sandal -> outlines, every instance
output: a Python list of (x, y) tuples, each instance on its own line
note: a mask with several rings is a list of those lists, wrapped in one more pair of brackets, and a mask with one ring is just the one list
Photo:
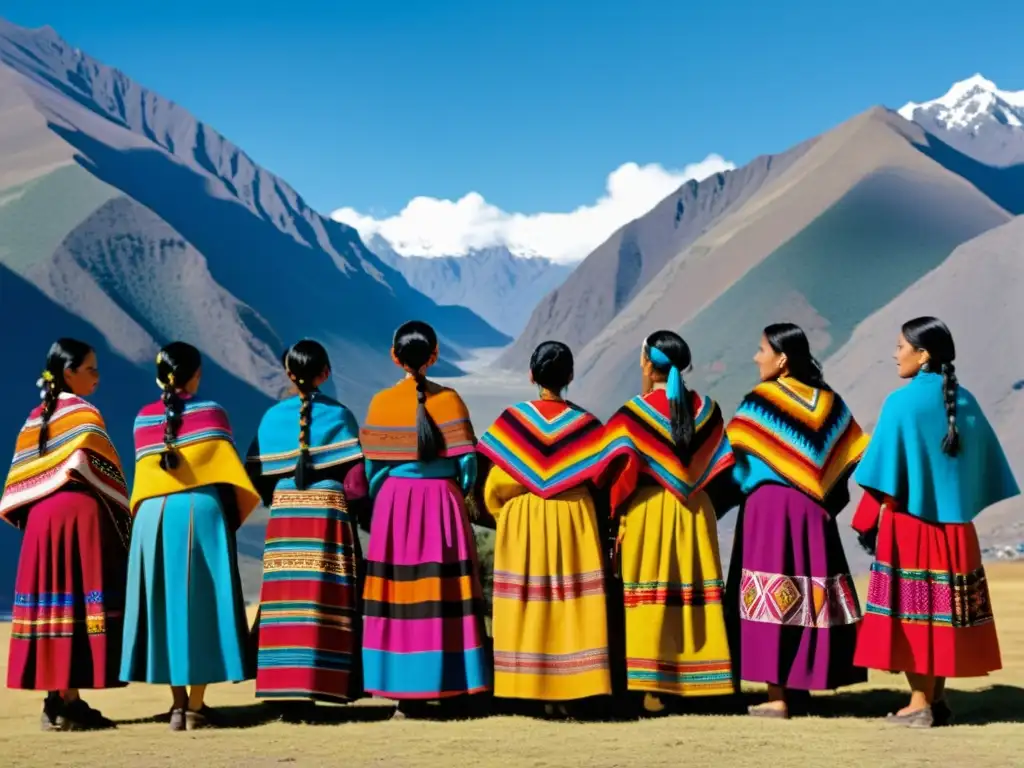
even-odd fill
[(887, 723), (904, 727), (917, 729), (924, 728), (930, 728), (934, 726), (934, 717), (932, 707), (928, 706), (908, 713), (902, 714), (890, 713), (885, 719)]
[(204, 704), (199, 710), (186, 709), (184, 714), (187, 730), (197, 730), (201, 729), (222, 727), (224, 723), (223, 719), (216, 710)]
[(171, 708), (169, 715), (169, 726), (170, 730), (175, 732), (182, 731), (186, 731), (187, 727), (187, 723), (186, 710), (183, 708)]
[(788, 720), (790, 716), (788, 707), (774, 707), (771, 702), (766, 702), (761, 704), (748, 706), (748, 716), (770, 719), (775, 719)]

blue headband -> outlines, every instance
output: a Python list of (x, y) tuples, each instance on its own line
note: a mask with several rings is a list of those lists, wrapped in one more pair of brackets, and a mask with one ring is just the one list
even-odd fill
[(682, 397), (683, 379), (680, 371), (661, 350), (647, 344), (647, 354), (650, 361), (657, 369), (662, 369), (669, 368), (666, 384), (666, 394), (668, 399), (672, 401), (680, 401)]

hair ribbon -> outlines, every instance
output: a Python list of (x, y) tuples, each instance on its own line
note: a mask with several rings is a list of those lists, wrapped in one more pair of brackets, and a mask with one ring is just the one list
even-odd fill
[(648, 358), (655, 367), (660, 370), (669, 369), (666, 382), (666, 395), (669, 400), (674, 401), (678, 401), (682, 400), (683, 379), (680, 371), (663, 352), (655, 347), (648, 345), (647, 350)]

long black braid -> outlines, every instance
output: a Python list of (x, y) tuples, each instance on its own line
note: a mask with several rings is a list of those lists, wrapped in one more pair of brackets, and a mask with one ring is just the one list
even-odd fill
[(941, 363), (940, 370), (943, 377), (943, 391), (945, 408), (947, 416), (947, 432), (942, 443), (943, 452), (951, 456), (957, 456), (960, 448), (960, 438), (956, 422), (957, 410), (958, 386), (954, 363)]
[(313, 409), (315, 396), (318, 391), (318, 382), (330, 374), (330, 362), (326, 351), (323, 346), (314, 340), (304, 339), (291, 346), (282, 356), (282, 363), (289, 378), (294, 384), (300, 396), (299, 419), (299, 454), (296, 464), (294, 478), (296, 489), (303, 490), (312, 482), (315, 470), (310, 451), (312, 437)]
[(956, 423), (958, 394), (959, 386), (954, 366), (955, 354), (955, 344), (949, 328), (940, 320), (934, 317), (925, 316), (916, 318), (905, 323), (901, 329), (903, 337), (914, 349), (928, 353), (927, 370), (941, 374), (943, 378), (943, 399), (946, 413), (947, 427), (941, 446), (942, 451), (949, 456), (958, 456), (960, 448), (960, 437)]
[(180, 458), (175, 444), (179, 430), (182, 424), (185, 405), (181, 393), (197, 375), (201, 367), (202, 361), (200, 352), (192, 345), (180, 341), (169, 344), (159, 351), (156, 360), (157, 382), (161, 388), (165, 415), (164, 448), (160, 455), (160, 467), (167, 471), (176, 470), (180, 464)]
[(57, 406), (60, 394), (67, 390), (65, 375), (66, 371), (76, 372), (93, 351), (92, 347), (84, 342), (70, 338), (60, 338), (52, 344), (48, 353), (45, 367), (40, 379), (37, 383), (40, 386), (43, 406), (40, 417), (41, 421), (39, 435), (38, 448), (40, 456), (46, 452), (49, 435), (49, 423)]

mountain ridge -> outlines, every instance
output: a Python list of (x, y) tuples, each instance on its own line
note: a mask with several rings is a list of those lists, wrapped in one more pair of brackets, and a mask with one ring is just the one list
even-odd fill
[(465, 254), (454, 256), (419, 256), (397, 254), (382, 237), (376, 235), (367, 241), (367, 245), (383, 262), (399, 271), (413, 288), (428, 296), (440, 305), (457, 305), (467, 307), (508, 337), (510, 343), (522, 330), (537, 303), (560, 285), (573, 270), (575, 266), (556, 262), (541, 256), (519, 257), (503, 246), (468, 250)]

